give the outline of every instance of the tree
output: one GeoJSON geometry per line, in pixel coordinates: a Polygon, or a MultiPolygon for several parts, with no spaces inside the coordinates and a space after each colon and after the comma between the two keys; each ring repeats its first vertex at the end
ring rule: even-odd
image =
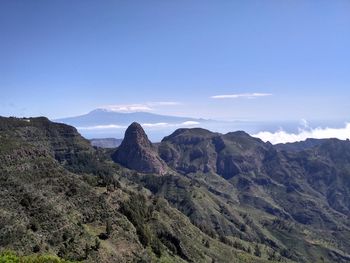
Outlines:
{"type": "Polygon", "coordinates": [[[254,255],[258,257],[261,257],[261,251],[258,245],[256,244],[255,248],[254,249],[254,255]]]}

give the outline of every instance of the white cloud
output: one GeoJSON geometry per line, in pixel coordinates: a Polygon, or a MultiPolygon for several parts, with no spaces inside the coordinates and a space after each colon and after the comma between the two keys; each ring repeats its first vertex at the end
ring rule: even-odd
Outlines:
{"type": "Polygon", "coordinates": [[[200,123],[196,121],[186,121],[184,122],[180,125],[187,126],[199,125],[200,123]]]}
{"type": "Polygon", "coordinates": [[[110,124],[108,125],[99,125],[95,126],[81,127],[77,127],[78,130],[95,130],[112,129],[124,129],[128,127],[126,126],[118,125],[114,124],[110,124]]]}
{"type": "Polygon", "coordinates": [[[212,96],[209,98],[216,99],[231,99],[246,98],[251,99],[261,97],[272,96],[272,94],[268,93],[242,93],[240,94],[236,94],[218,95],[212,96]]]}
{"type": "Polygon", "coordinates": [[[109,111],[118,112],[122,112],[126,113],[135,112],[150,111],[154,110],[149,106],[144,104],[123,104],[121,105],[108,105],[100,107],[102,109],[109,111]]]}
{"type": "MultiPolygon", "coordinates": [[[[325,138],[336,138],[344,140],[346,139],[350,139],[350,123],[346,123],[344,128],[328,128],[330,127],[323,128],[319,127],[313,129],[305,127],[300,129],[298,133],[289,133],[283,130],[278,131],[273,133],[265,131],[252,135],[253,137],[257,137],[261,139],[266,142],[267,141],[271,142],[272,144],[292,142],[302,141],[308,138],[324,139],[325,138]]],[[[307,121],[306,124],[307,126],[307,121]]]]}
{"type": "Polygon", "coordinates": [[[144,123],[140,125],[146,128],[163,128],[172,127],[176,127],[193,126],[198,125],[201,123],[194,121],[184,121],[186,122],[178,123],[144,123]]]}
{"type": "Polygon", "coordinates": [[[162,101],[158,102],[151,102],[136,104],[123,104],[109,105],[105,105],[98,108],[109,111],[126,113],[137,112],[145,112],[154,111],[156,107],[167,106],[172,106],[179,105],[182,103],[171,101],[162,101]]]}
{"type": "MultiPolygon", "coordinates": [[[[142,123],[141,126],[145,128],[161,128],[176,127],[193,126],[198,125],[201,123],[194,121],[186,121],[182,123],[168,123],[164,122],[154,123],[142,123]]],[[[125,129],[129,126],[114,124],[109,124],[107,125],[101,125],[82,127],[77,127],[78,130],[83,130],[81,131],[88,130],[96,130],[115,129],[125,129]]]]}

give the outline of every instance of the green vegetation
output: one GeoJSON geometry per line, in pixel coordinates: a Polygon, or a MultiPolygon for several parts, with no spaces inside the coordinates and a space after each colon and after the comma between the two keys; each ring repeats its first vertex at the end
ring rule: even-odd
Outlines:
{"type": "Polygon", "coordinates": [[[151,234],[149,229],[146,224],[146,221],[149,217],[149,211],[145,199],[143,195],[132,195],[129,201],[123,203],[120,210],[133,224],[135,227],[140,241],[143,246],[147,247],[151,242],[151,234]]]}
{"type": "Polygon", "coordinates": [[[73,263],[73,261],[68,261],[60,258],[56,256],[48,255],[38,255],[24,256],[20,256],[16,255],[16,253],[8,251],[0,253],[0,263],[73,263]]]}

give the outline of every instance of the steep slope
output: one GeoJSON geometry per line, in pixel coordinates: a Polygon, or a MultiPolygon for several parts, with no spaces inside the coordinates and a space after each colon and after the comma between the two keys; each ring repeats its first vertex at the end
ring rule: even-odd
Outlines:
{"type": "Polygon", "coordinates": [[[128,168],[135,170],[139,172],[148,173],[164,174],[167,170],[167,167],[163,160],[159,157],[157,152],[145,133],[140,124],[133,122],[128,128],[125,133],[124,139],[121,144],[112,156],[113,160],[119,163],[128,168]]]}
{"type": "Polygon", "coordinates": [[[315,191],[325,198],[328,204],[337,211],[349,217],[350,215],[350,146],[350,142],[333,139],[320,141],[316,146],[308,148],[298,153],[289,152],[285,153],[289,162],[293,163],[302,167],[305,178],[314,191],[315,191]]]}
{"type": "MultiPolygon", "coordinates": [[[[45,118],[15,119],[0,118],[0,183],[1,187],[0,196],[0,248],[13,249],[21,254],[38,253],[46,253],[55,254],[67,259],[107,262],[114,260],[127,261],[135,253],[141,256],[139,252],[142,247],[133,227],[122,214],[118,212],[117,207],[110,204],[107,195],[98,193],[90,184],[96,184],[100,177],[78,175],[69,171],[98,171],[99,167],[93,167],[94,163],[91,163],[89,169],[82,169],[83,163],[77,165],[76,160],[94,153],[89,143],[78,134],[74,128],[64,125],[52,123],[45,118]],[[118,237],[111,234],[110,241],[114,243],[122,242],[131,248],[127,251],[108,251],[108,243],[99,239],[98,235],[102,232],[109,219],[116,232],[121,233],[118,237]],[[95,234],[90,231],[91,226],[100,230],[95,234]],[[124,228],[119,222],[125,222],[124,228]]],[[[101,184],[107,184],[101,176],[101,184]]],[[[111,182],[114,177],[109,177],[111,182]]]]}

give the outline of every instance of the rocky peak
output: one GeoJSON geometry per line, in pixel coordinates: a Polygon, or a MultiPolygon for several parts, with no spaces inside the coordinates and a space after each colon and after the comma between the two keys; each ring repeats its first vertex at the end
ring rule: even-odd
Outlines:
{"type": "Polygon", "coordinates": [[[163,160],[159,156],[157,152],[152,144],[149,140],[146,134],[140,124],[133,122],[127,129],[123,140],[121,144],[115,152],[112,157],[114,161],[119,163],[123,165],[128,168],[141,172],[146,173],[150,173],[165,174],[167,170],[167,166],[163,160]]]}
{"type": "Polygon", "coordinates": [[[134,145],[139,146],[148,147],[152,148],[153,147],[146,134],[142,127],[139,123],[135,122],[133,122],[127,129],[124,137],[123,144],[126,144],[130,146],[134,145]]]}

